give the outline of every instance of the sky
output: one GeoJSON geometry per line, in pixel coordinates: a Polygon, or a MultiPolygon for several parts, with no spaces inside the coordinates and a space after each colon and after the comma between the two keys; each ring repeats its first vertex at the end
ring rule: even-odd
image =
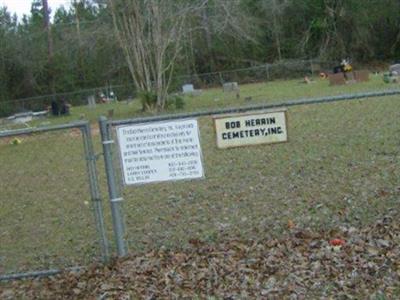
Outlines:
{"type": "MultiPolygon", "coordinates": [[[[9,9],[7,10],[12,13],[12,14],[17,13],[19,19],[21,18],[23,14],[30,14],[31,2],[33,1],[29,0],[0,0],[0,6],[5,6],[9,9]]],[[[62,5],[66,8],[69,6],[70,0],[48,0],[49,7],[50,7],[53,14],[55,10],[62,5]]]]}

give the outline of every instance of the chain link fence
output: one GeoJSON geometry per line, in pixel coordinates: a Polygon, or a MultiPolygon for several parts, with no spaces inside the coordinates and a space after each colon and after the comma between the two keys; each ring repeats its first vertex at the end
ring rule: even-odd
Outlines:
{"type": "Polygon", "coordinates": [[[131,85],[110,85],[108,86],[100,87],[72,92],[58,93],[54,95],[46,95],[0,102],[0,117],[5,117],[13,114],[31,111],[34,112],[47,111],[51,112],[51,106],[53,101],[57,103],[60,107],[63,101],[73,106],[82,106],[89,105],[91,102],[90,98],[93,98],[94,103],[100,104],[114,102],[120,100],[131,100],[135,98],[136,94],[135,88],[131,85]]]}
{"type": "MultiPolygon", "coordinates": [[[[177,76],[172,79],[170,90],[170,94],[184,94],[188,99],[195,98],[205,90],[216,102],[228,98],[236,98],[247,101],[273,97],[277,101],[288,100],[279,96],[283,89],[288,89],[287,80],[297,80],[304,90],[311,89],[312,84],[322,80],[319,78],[320,72],[331,73],[338,62],[316,60],[287,60],[270,64],[259,65],[246,68],[199,74],[177,76]],[[222,89],[225,83],[238,83],[237,89],[225,90],[223,96],[219,95],[214,96],[216,89],[222,89]],[[183,88],[186,84],[193,87],[193,91],[184,93],[183,88]],[[281,80],[281,86],[267,84],[277,80],[281,80]],[[259,83],[265,83],[265,86],[260,89],[259,83]],[[307,75],[307,82],[304,81],[307,75]]],[[[51,111],[52,102],[56,102],[60,106],[64,101],[74,107],[87,106],[94,102],[98,104],[122,101],[132,102],[137,96],[137,92],[133,84],[111,85],[81,90],[74,92],[57,93],[56,95],[47,95],[0,102],[0,118],[4,118],[17,113],[51,111]]],[[[347,93],[356,92],[360,89],[367,90],[387,89],[388,85],[383,82],[382,75],[378,75],[380,84],[375,83],[371,87],[366,86],[360,88],[358,84],[347,84],[347,93]]],[[[326,96],[341,92],[332,88],[326,90],[326,96]]],[[[363,66],[356,66],[355,70],[363,70],[363,66]]],[[[330,80],[325,79],[327,86],[330,80]]],[[[317,95],[308,95],[312,97],[317,95]]]]}
{"type": "Polygon", "coordinates": [[[236,82],[240,84],[246,84],[272,81],[277,80],[299,79],[305,76],[313,77],[314,76],[319,76],[319,72],[331,72],[335,64],[334,62],[317,60],[286,60],[275,63],[259,65],[246,68],[207,73],[188,75],[178,76],[174,78],[174,82],[176,89],[180,89],[184,84],[193,84],[196,88],[201,89],[215,87],[219,87],[228,82],[236,82]]]}
{"type": "MultiPolygon", "coordinates": [[[[208,73],[179,76],[173,77],[171,90],[177,92],[181,92],[184,84],[192,84],[198,89],[202,89],[221,86],[227,82],[237,82],[240,84],[245,84],[261,82],[266,82],[281,79],[288,79],[301,78],[306,75],[311,76],[318,75],[320,71],[324,71],[331,70],[335,64],[331,62],[316,60],[288,60],[272,64],[268,64],[239,69],[208,73]]],[[[26,98],[0,102],[0,117],[5,117],[17,113],[29,111],[37,112],[51,109],[52,100],[60,103],[64,100],[73,106],[79,106],[88,105],[90,97],[94,97],[95,103],[102,103],[123,100],[133,100],[136,96],[136,90],[133,85],[123,84],[125,85],[111,85],[81,90],[74,92],[57,93],[56,95],[49,95],[26,98]]]]}
{"type": "Polygon", "coordinates": [[[355,225],[368,224],[393,209],[398,209],[400,196],[399,134],[400,130],[399,90],[391,90],[279,102],[208,111],[122,120],[101,119],[99,133],[86,122],[0,132],[0,279],[23,277],[25,273],[45,275],[55,274],[50,270],[86,265],[94,261],[107,259],[110,254],[100,195],[100,188],[107,185],[111,206],[111,218],[105,218],[114,228],[115,245],[119,255],[124,256],[130,251],[147,251],[158,247],[181,248],[194,243],[214,243],[223,238],[278,236],[291,224],[304,228],[316,228],[328,230],[346,224],[355,225]],[[205,177],[201,179],[127,186],[123,184],[116,129],[121,126],[183,120],[198,119],[205,177]],[[213,117],[226,114],[258,112],[275,108],[287,108],[288,143],[242,147],[222,150],[217,148],[213,117]],[[91,138],[92,131],[101,136],[106,172],[98,177],[96,163],[103,170],[102,162],[95,153],[91,138]]]}
{"type": "Polygon", "coordinates": [[[104,150],[111,188],[110,197],[114,203],[116,212],[114,223],[120,255],[125,255],[129,249],[133,251],[150,251],[157,247],[181,248],[194,243],[213,243],[222,238],[258,238],[264,236],[278,237],[291,226],[324,230],[330,230],[344,225],[366,225],[392,209],[399,209],[400,187],[398,180],[400,173],[399,155],[400,111],[398,107],[399,90],[390,92],[362,94],[283,102],[275,104],[174,115],[126,120],[102,120],[104,150]],[[205,174],[205,179],[167,182],[129,186],[123,184],[116,128],[122,126],[194,119],[198,119],[205,174]],[[213,117],[217,115],[257,111],[287,106],[289,142],[279,144],[242,147],[222,150],[216,147],[213,117]]]}
{"type": "Polygon", "coordinates": [[[103,211],[97,179],[97,172],[89,124],[85,121],[80,123],[39,128],[0,132],[0,204],[0,275],[13,274],[22,274],[28,272],[41,271],[45,274],[50,270],[87,265],[93,261],[107,260],[109,253],[103,218],[103,211]]]}

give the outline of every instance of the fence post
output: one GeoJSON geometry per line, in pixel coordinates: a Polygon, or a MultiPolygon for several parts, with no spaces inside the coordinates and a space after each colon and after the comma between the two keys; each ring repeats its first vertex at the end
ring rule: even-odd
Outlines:
{"type": "Polygon", "coordinates": [[[269,65],[267,62],[266,66],[267,80],[268,82],[270,80],[269,65]]]}
{"type": "Polygon", "coordinates": [[[107,240],[104,218],[101,196],[98,181],[98,176],[96,164],[96,156],[94,152],[93,144],[92,140],[90,124],[88,123],[81,127],[84,145],[84,149],[87,163],[87,169],[89,177],[89,183],[91,195],[92,203],[94,210],[95,219],[97,231],[99,236],[99,240],[103,261],[107,262],[110,256],[108,238],[107,240]]]}
{"type": "Polygon", "coordinates": [[[123,199],[117,187],[116,178],[112,155],[112,144],[114,143],[111,133],[107,118],[102,115],[99,120],[99,124],[103,149],[105,165],[111,209],[112,214],[113,228],[115,236],[118,256],[121,257],[125,256],[127,253],[127,249],[124,237],[125,237],[125,231],[123,219],[122,207],[122,203],[123,199]]]}
{"type": "Polygon", "coordinates": [[[313,78],[314,74],[314,64],[312,59],[310,59],[309,62],[310,63],[311,75],[313,78]]]}

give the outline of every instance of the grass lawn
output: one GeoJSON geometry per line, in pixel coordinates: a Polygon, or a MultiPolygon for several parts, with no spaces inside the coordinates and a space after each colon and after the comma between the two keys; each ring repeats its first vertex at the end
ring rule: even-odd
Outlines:
{"type": "MultiPolygon", "coordinates": [[[[236,93],[223,93],[221,88],[214,88],[203,90],[201,96],[185,96],[186,106],[184,110],[175,111],[171,110],[164,112],[166,113],[189,112],[255,104],[264,104],[281,102],[285,100],[293,99],[319,97],[384,90],[399,87],[397,84],[391,85],[384,83],[380,75],[371,75],[371,80],[367,82],[342,86],[329,86],[329,81],[316,79],[312,84],[304,84],[301,80],[275,81],[264,83],[249,84],[240,86],[240,99],[236,99],[236,93]],[[247,97],[251,97],[252,101],[245,101],[247,97]]],[[[115,103],[101,104],[91,109],[86,106],[73,107],[71,110],[71,115],[63,117],[52,117],[31,122],[31,126],[42,126],[66,123],[80,119],[85,119],[93,122],[97,122],[99,116],[103,115],[107,116],[109,110],[114,110],[114,119],[124,119],[139,116],[145,116],[150,114],[141,112],[141,107],[138,98],[129,103],[123,101],[115,103]]]]}
{"type": "MultiPolygon", "coordinates": [[[[161,246],[169,248],[185,247],[190,239],[199,239],[213,243],[223,236],[276,236],[285,231],[289,220],[297,226],[331,230],[345,224],[368,224],[391,209],[398,210],[400,199],[400,162],[399,157],[400,141],[400,100],[398,96],[377,99],[293,107],[288,110],[289,143],[256,146],[222,150],[216,148],[212,119],[208,117],[199,119],[206,178],[202,180],[156,184],[123,188],[127,233],[131,250],[141,251],[161,246]]],[[[81,138],[76,131],[65,131],[60,133],[41,134],[22,138],[22,144],[15,146],[5,139],[0,140],[0,273],[84,264],[92,260],[97,251],[96,238],[90,206],[84,201],[90,201],[81,138]]],[[[234,95],[226,96],[218,89],[205,90],[200,97],[187,97],[187,112],[248,104],[279,102],[283,100],[379,90],[390,87],[374,76],[370,82],[339,87],[328,87],[327,81],[317,81],[309,86],[298,81],[282,81],[241,86],[241,99],[237,100],[234,95]],[[249,103],[242,99],[252,96],[253,100],[249,103]]],[[[71,117],[46,119],[46,124],[65,123],[82,117],[95,122],[99,116],[114,108],[114,119],[139,116],[140,105],[134,101],[130,104],[120,103],[99,105],[93,110],[83,107],[73,107],[71,117]]],[[[98,164],[103,197],[107,198],[105,179],[101,157],[98,164]]],[[[111,232],[108,202],[104,202],[108,227],[111,232]]],[[[95,133],[96,148],[100,151],[99,135],[95,133]]]]}

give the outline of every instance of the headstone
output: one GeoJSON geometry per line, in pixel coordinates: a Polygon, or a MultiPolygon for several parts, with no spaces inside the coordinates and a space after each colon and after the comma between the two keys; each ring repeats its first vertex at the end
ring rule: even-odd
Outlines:
{"type": "Polygon", "coordinates": [[[346,82],[344,83],[356,83],[356,81],[355,74],[352,72],[348,72],[344,73],[344,74],[346,82]]]}
{"type": "Polygon", "coordinates": [[[336,74],[329,74],[329,81],[331,86],[336,85],[342,85],[346,84],[346,81],[343,73],[338,73],[336,74]]]}
{"type": "Polygon", "coordinates": [[[182,88],[183,94],[187,94],[193,96],[197,96],[201,95],[202,91],[201,89],[194,89],[194,88],[193,84],[186,84],[182,86],[182,88]]]}
{"type": "Polygon", "coordinates": [[[365,82],[369,81],[369,71],[365,70],[360,70],[362,71],[354,71],[354,75],[357,82],[365,82]]]}
{"type": "Polygon", "coordinates": [[[182,86],[183,93],[186,94],[190,94],[194,92],[194,88],[193,84],[186,84],[182,86]]]}
{"type": "Polygon", "coordinates": [[[223,91],[226,92],[237,92],[239,89],[238,83],[236,82],[228,82],[223,84],[223,91]]]}
{"type": "Polygon", "coordinates": [[[96,105],[95,97],[94,95],[90,95],[90,97],[89,95],[87,99],[88,101],[88,106],[91,107],[95,107],[96,105]]]}
{"type": "Polygon", "coordinates": [[[70,107],[72,106],[65,101],[63,101],[60,108],[60,115],[69,115],[70,113],[70,107]]]}
{"type": "Polygon", "coordinates": [[[10,121],[15,124],[23,124],[27,122],[32,121],[33,117],[33,112],[29,111],[30,112],[18,113],[16,114],[7,118],[8,121],[10,121]]]}
{"type": "Polygon", "coordinates": [[[397,75],[400,75],[400,64],[393,64],[395,65],[391,65],[389,68],[390,73],[397,72],[397,75]]]}

